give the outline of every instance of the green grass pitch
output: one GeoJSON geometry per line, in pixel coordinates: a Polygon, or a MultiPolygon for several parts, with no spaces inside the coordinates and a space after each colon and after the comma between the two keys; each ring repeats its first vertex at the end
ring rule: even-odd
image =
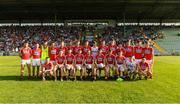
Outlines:
{"type": "MultiPolygon", "coordinates": [[[[7,56],[9,57],[0,57],[0,103],[56,103],[60,102],[67,103],[122,103],[180,103],[180,57],[176,56],[167,56],[155,57],[155,62],[154,69],[153,73],[154,75],[152,80],[125,81],[123,82],[109,81],[105,81],[99,80],[95,82],[89,81],[78,81],[74,82],[70,81],[59,82],[61,81],[54,82],[53,80],[49,80],[44,82],[40,80],[30,80],[19,81],[20,67],[20,61],[19,57],[12,56],[14,57],[7,56]]],[[[27,73],[27,68],[24,72],[27,73]]]]}

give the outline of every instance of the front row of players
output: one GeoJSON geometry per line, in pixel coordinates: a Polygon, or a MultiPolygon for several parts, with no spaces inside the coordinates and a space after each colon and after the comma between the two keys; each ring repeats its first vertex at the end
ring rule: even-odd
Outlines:
{"type": "Polygon", "coordinates": [[[92,77],[93,80],[96,80],[96,76],[101,77],[101,71],[104,70],[105,80],[107,80],[109,79],[111,75],[110,73],[112,72],[112,78],[123,77],[121,78],[128,79],[134,79],[138,77],[140,79],[141,79],[143,75],[145,79],[150,78],[152,78],[152,72],[150,69],[150,65],[147,63],[145,58],[143,56],[142,61],[139,62],[135,61],[134,57],[129,57],[125,58],[122,51],[119,51],[117,56],[114,56],[111,50],[108,54],[109,55],[105,56],[102,54],[102,50],[101,49],[95,59],[91,54],[91,51],[88,51],[87,55],[83,56],[81,50],[79,50],[77,55],[75,57],[72,53],[72,50],[68,50],[68,54],[65,56],[64,57],[63,51],[60,51],[58,57],[57,55],[56,61],[52,62],[51,62],[49,57],[46,58],[46,62],[42,67],[42,71],[40,71],[40,75],[42,75],[43,80],[46,80],[45,76],[50,75],[52,78],[53,76],[55,80],[57,80],[57,76],[59,76],[60,80],[63,81],[63,77],[66,77],[67,80],[73,78],[75,81],[76,79],[76,75],[77,71],[80,71],[80,79],[82,80],[86,78],[87,77],[86,74],[87,74],[92,77]],[[97,72],[99,72],[98,74],[97,76],[97,72]]]}

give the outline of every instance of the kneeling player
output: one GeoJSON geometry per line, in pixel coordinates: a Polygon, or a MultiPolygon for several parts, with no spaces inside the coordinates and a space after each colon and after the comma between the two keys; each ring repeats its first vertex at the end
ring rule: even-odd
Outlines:
{"type": "Polygon", "coordinates": [[[87,53],[85,56],[85,61],[84,59],[85,63],[86,70],[88,70],[89,74],[88,72],[88,77],[91,71],[92,72],[92,76],[93,80],[96,80],[96,68],[94,68],[94,60],[92,54],[91,56],[91,52],[89,49],[87,53]]]}
{"type": "Polygon", "coordinates": [[[83,75],[84,77],[83,73],[84,75],[84,69],[83,65],[84,61],[84,57],[82,53],[82,50],[78,50],[78,53],[75,57],[75,68],[76,70],[74,72],[75,77],[74,80],[76,80],[76,71],[79,70],[80,70],[80,79],[83,80],[83,75]]]}
{"type": "Polygon", "coordinates": [[[125,57],[123,55],[123,51],[119,51],[117,56],[116,57],[116,66],[117,70],[116,70],[118,74],[119,77],[123,77],[124,79],[125,75],[125,70],[126,72],[125,67],[126,63],[125,62],[125,57]],[[122,75],[121,76],[121,74],[122,74],[122,75]]]}
{"type": "Polygon", "coordinates": [[[132,76],[134,80],[137,73],[136,64],[134,57],[132,57],[134,56],[130,57],[129,61],[126,61],[126,65],[128,73],[127,73],[129,78],[130,80],[132,76]]]}
{"type": "Polygon", "coordinates": [[[55,82],[57,80],[53,70],[53,63],[50,62],[50,58],[48,56],[46,59],[46,62],[43,66],[43,73],[42,78],[43,76],[43,81],[47,80],[45,78],[45,76],[48,74],[50,74],[50,76],[54,76],[55,78],[55,82]]]}
{"type": "Polygon", "coordinates": [[[149,63],[147,63],[145,58],[142,58],[142,60],[139,64],[138,67],[139,71],[138,69],[139,80],[140,79],[142,78],[142,74],[145,78],[146,80],[149,74],[151,76],[149,72],[149,68],[150,68],[148,64],[149,63]]]}
{"type": "Polygon", "coordinates": [[[106,64],[105,77],[106,81],[108,78],[109,76],[110,78],[110,69],[112,69],[113,73],[113,77],[117,76],[116,75],[115,66],[115,55],[114,57],[113,52],[114,51],[110,50],[108,55],[106,57],[106,64]]]}
{"type": "MultiPolygon", "coordinates": [[[[55,69],[56,73],[58,73],[59,70],[60,80],[63,81],[63,76],[64,68],[65,60],[65,56],[62,54],[64,53],[63,50],[60,50],[59,54],[56,58],[56,62],[55,69]]],[[[58,74],[56,74],[56,75],[57,75],[58,74]]]]}
{"type": "Polygon", "coordinates": [[[95,61],[97,69],[99,70],[99,79],[101,76],[101,70],[103,70],[104,69],[105,71],[105,58],[103,54],[102,55],[102,51],[101,49],[96,57],[96,61],[95,61]]]}
{"type": "Polygon", "coordinates": [[[66,56],[66,61],[65,65],[66,71],[66,77],[68,81],[68,75],[70,77],[71,76],[72,78],[72,73],[75,79],[75,74],[73,74],[75,70],[74,69],[74,58],[75,58],[73,54],[72,55],[72,50],[70,49],[69,48],[68,53],[66,56]]]}

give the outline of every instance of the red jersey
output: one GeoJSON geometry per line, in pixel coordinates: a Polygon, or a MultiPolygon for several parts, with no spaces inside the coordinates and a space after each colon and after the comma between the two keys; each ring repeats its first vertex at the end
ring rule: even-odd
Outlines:
{"type": "Polygon", "coordinates": [[[121,51],[123,52],[123,56],[125,56],[126,52],[125,48],[121,47],[117,47],[117,53],[121,51]]]}
{"type": "Polygon", "coordinates": [[[58,54],[59,52],[59,51],[63,51],[63,55],[67,54],[66,53],[67,48],[65,47],[59,47],[58,50],[58,54]]]}
{"type": "Polygon", "coordinates": [[[49,63],[45,63],[43,66],[45,69],[46,70],[52,69],[53,65],[50,61],[49,63]]]}
{"type": "Polygon", "coordinates": [[[21,58],[24,60],[30,60],[30,59],[32,52],[31,48],[21,48],[20,50],[21,58]]]}
{"type": "Polygon", "coordinates": [[[58,53],[58,48],[52,47],[54,48],[50,47],[52,48],[49,48],[49,53],[50,59],[51,61],[55,61],[58,53]]]}
{"type": "MultiPolygon", "coordinates": [[[[66,49],[69,50],[71,49],[73,54],[74,50],[74,46],[69,46],[65,47],[68,48],[66,49]]],[[[66,52],[67,55],[68,53],[68,51],[67,51],[66,52]]]]}
{"type": "Polygon", "coordinates": [[[76,64],[83,64],[84,56],[81,54],[77,54],[75,58],[76,64]]]}
{"type": "Polygon", "coordinates": [[[56,62],[59,64],[63,64],[65,61],[65,56],[64,55],[62,56],[57,56],[56,58],[56,62]]]}
{"type": "Polygon", "coordinates": [[[105,58],[103,54],[99,54],[96,56],[96,60],[97,64],[105,63],[104,62],[104,60],[105,58]]]}
{"type": "Polygon", "coordinates": [[[143,52],[146,59],[147,60],[152,60],[153,54],[153,48],[149,47],[145,47],[144,49],[143,47],[143,52]]]}
{"type": "Polygon", "coordinates": [[[124,64],[125,60],[125,57],[123,56],[116,56],[116,60],[118,65],[124,64]]]}
{"type": "Polygon", "coordinates": [[[86,64],[93,64],[93,56],[91,55],[87,55],[86,54],[85,59],[86,64]]]}
{"type": "Polygon", "coordinates": [[[116,45],[110,45],[109,48],[109,50],[112,50],[113,55],[116,55],[116,51],[117,47],[116,45]]]}
{"type": "Polygon", "coordinates": [[[78,51],[83,49],[82,46],[75,46],[74,49],[74,55],[78,54],[78,51]]]}
{"type": "Polygon", "coordinates": [[[108,55],[106,56],[107,64],[113,64],[115,60],[115,56],[112,54],[113,55],[108,55]]]}
{"type": "Polygon", "coordinates": [[[105,55],[107,54],[108,50],[108,46],[101,46],[103,45],[99,46],[100,47],[98,48],[102,50],[102,54],[105,55]]]}
{"type": "Polygon", "coordinates": [[[34,48],[32,51],[33,59],[40,59],[41,55],[41,49],[40,48],[36,49],[38,48],[34,48]]]}
{"type": "Polygon", "coordinates": [[[126,53],[125,57],[126,56],[127,57],[132,57],[133,55],[133,50],[134,50],[133,46],[127,46],[125,47],[126,53]]]}
{"type": "Polygon", "coordinates": [[[67,64],[73,64],[74,60],[74,55],[73,54],[70,54],[66,55],[66,58],[67,64]]]}
{"type": "Polygon", "coordinates": [[[135,46],[137,47],[134,47],[134,51],[135,59],[142,59],[143,52],[143,48],[139,46],[135,46]]]}
{"type": "Polygon", "coordinates": [[[89,46],[84,46],[83,49],[83,54],[85,55],[89,52],[87,51],[91,51],[91,47],[89,46]]]}
{"type": "Polygon", "coordinates": [[[142,63],[144,62],[140,62],[139,65],[142,71],[143,69],[143,71],[146,70],[148,67],[149,69],[149,66],[147,62],[142,63]]]}

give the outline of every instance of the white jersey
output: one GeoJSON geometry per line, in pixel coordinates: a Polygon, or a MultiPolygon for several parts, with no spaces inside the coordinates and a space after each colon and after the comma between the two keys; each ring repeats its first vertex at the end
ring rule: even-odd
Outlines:
{"type": "Polygon", "coordinates": [[[93,58],[95,58],[97,56],[98,52],[98,47],[91,47],[91,50],[93,58]]]}
{"type": "Polygon", "coordinates": [[[127,68],[131,70],[134,70],[136,66],[136,62],[134,61],[126,61],[127,68]]]}

